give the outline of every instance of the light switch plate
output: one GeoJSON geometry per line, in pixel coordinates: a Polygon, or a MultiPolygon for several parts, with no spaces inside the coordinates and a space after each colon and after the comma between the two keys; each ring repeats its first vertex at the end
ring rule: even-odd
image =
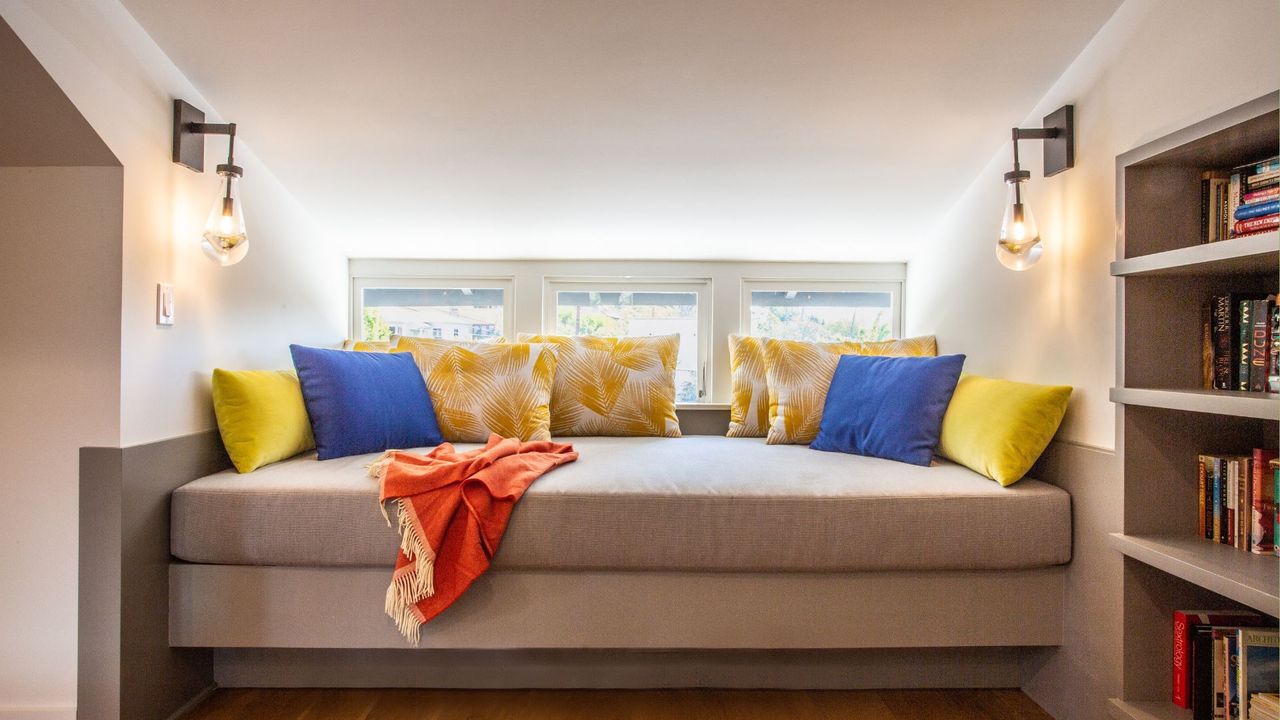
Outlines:
{"type": "Polygon", "coordinates": [[[158,283],[156,295],[156,324],[162,326],[173,326],[175,317],[174,290],[173,285],[165,283],[158,283]]]}

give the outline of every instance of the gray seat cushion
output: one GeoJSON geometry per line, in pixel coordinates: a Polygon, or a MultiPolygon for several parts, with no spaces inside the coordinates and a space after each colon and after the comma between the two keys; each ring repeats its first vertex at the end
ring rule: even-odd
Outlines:
{"type": "MultiPolygon", "coordinates": [[[[538,479],[516,507],[494,567],[552,569],[675,569],[741,571],[828,571],[1034,568],[1068,562],[1071,550],[1070,498],[1062,489],[1029,479],[1007,488],[947,461],[925,468],[890,461],[809,450],[802,446],[767,446],[762,439],[693,436],[681,438],[572,438],[581,458],[538,479]]],[[[367,477],[364,467],[376,454],[319,462],[310,454],[242,475],[229,471],[198,479],[174,491],[172,499],[172,553],[180,559],[198,563],[308,566],[393,565],[399,539],[378,510],[376,481],[367,477]]]]}

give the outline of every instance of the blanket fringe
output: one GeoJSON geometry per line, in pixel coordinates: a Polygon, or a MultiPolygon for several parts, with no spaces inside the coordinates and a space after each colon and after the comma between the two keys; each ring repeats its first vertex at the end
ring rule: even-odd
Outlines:
{"type": "Polygon", "coordinates": [[[420,537],[410,511],[409,501],[405,498],[394,499],[397,511],[397,531],[401,537],[400,551],[414,564],[402,569],[395,574],[386,594],[385,611],[395,622],[399,631],[414,645],[418,644],[421,621],[416,609],[416,603],[435,594],[434,581],[434,566],[435,554],[424,540],[420,537]]]}

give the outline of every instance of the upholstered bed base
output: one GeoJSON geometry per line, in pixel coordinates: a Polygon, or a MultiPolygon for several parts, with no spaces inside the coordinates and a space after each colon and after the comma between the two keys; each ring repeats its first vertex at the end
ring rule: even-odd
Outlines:
{"type": "MultiPolygon", "coordinates": [[[[621,648],[657,650],[686,649],[810,649],[1050,646],[1062,643],[1063,566],[1029,570],[838,573],[751,573],[504,570],[485,574],[453,608],[424,628],[420,649],[466,649],[473,650],[621,648]]],[[[407,644],[381,610],[390,572],[385,568],[300,568],[173,563],[170,568],[170,643],[173,647],[407,649],[407,644]]]]}

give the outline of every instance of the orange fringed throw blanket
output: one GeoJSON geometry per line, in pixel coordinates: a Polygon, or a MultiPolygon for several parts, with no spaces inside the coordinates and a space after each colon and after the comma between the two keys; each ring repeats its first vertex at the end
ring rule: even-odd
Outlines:
{"type": "Polygon", "coordinates": [[[389,502],[396,506],[401,543],[394,574],[386,595],[385,609],[405,637],[417,645],[420,626],[445,610],[490,566],[515,504],[536,478],[558,466],[579,458],[571,445],[547,441],[525,442],[493,434],[483,448],[458,453],[450,443],[444,443],[425,455],[391,450],[370,467],[370,474],[380,480],[380,502],[385,517],[389,502]]]}

